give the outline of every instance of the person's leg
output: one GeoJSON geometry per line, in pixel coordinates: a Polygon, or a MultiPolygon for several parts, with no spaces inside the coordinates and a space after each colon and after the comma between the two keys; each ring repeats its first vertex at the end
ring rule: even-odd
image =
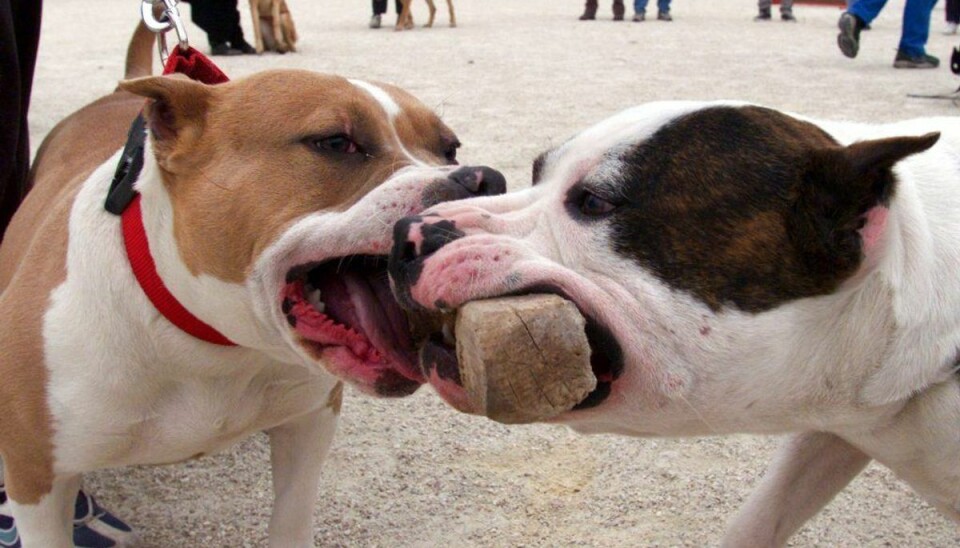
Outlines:
{"type": "Polygon", "coordinates": [[[579,20],[594,20],[596,16],[597,8],[598,10],[598,0],[586,0],[584,9],[584,13],[580,16],[579,20]]]}
{"type": "Polygon", "coordinates": [[[898,51],[912,57],[925,56],[925,46],[928,39],[931,15],[936,0],[907,0],[904,8],[901,38],[898,51]]]}
{"type": "Polygon", "coordinates": [[[769,19],[771,14],[772,0],[758,0],[758,8],[759,18],[764,19],[769,19]]]}
{"type": "Polygon", "coordinates": [[[372,0],[372,15],[380,15],[384,14],[387,10],[387,0],[372,0]]]}
{"type": "Polygon", "coordinates": [[[658,10],[660,14],[665,14],[670,12],[670,6],[671,0],[658,0],[658,10]]]}
{"type": "Polygon", "coordinates": [[[625,10],[624,0],[614,0],[613,2],[612,9],[614,17],[612,18],[616,21],[620,21],[624,20],[625,10]]]}
{"type": "Polygon", "coordinates": [[[0,118],[3,122],[0,126],[0,240],[10,220],[27,191],[30,153],[27,119],[39,38],[42,0],[0,0],[0,83],[0,118]]]}
{"type": "Polygon", "coordinates": [[[846,12],[856,16],[864,25],[868,25],[875,19],[886,4],[888,0],[858,0],[850,4],[846,12]]]}
{"type": "Polygon", "coordinates": [[[640,13],[645,13],[646,8],[649,0],[634,0],[634,9],[635,13],[642,14],[640,13]]]}

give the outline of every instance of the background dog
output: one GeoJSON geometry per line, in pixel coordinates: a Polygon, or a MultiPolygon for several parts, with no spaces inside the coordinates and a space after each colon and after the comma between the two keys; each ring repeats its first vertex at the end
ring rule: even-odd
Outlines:
{"type": "MultiPolygon", "coordinates": [[[[390,269],[399,298],[411,308],[451,310],[472,299],[530,292],[555,292],[575,302],[586,317],[597,389],[558,421],[584,432],[611,432],[639,436],[696,436],[734,433],[791,434],[759,487],[727,530],[726,546],[780,546],[873,459],[887,466],[946,516],[960,521],[960,278],[956,273],[960,258],[960,130],[956,118],[929,118],[884,125],[818,121],[756,106],[734,103],[665,102],[644,105],[608,119],[541,155],[533,164],[533,187],[521,192],[437,206],[399,223],[390,269]]],[[[434,386],[453,405],[463,393],[451,382],[434,386]]],[[[430,355],[455,360],[455,353],[439,349],[430,355]]]]}
{"type": "MultiPolygon", "coordinates": [[[[105,467],[179,462],[215,452],[262,430],[269,435],[275,500],[269,527],[270,546],[313,546],[312,518],[321,464],[331,443],[341,406],[343,377],[371,395],[403,396],[421,385],[410,325],[390,294],[385,268],[393,221],[436,202],[505,190],[503,177],[492,170],[456,167],[457,137],[434,113],[398,87],[304,71],[269,71],[213,87],[181,77],[145,77],[123,82],[117,91],[79,110],[58,124],[41,145],[32,172],[34,185],[7,229],[0,252],[0,450],[11,507],[24,547],[71,548],[73,506],[82,474],[105,467]],[[118,151],[141,107],[148,130],[130,133],[145,139],[142,167],[133,185],[139,196],[119,218],[104,207],[121,166],[137,164],[137,155],[118,151]],[[186,332],[181,321],[155,307],[153,296],[134,273],[146,264],[176,303],[217,337],[186,332]],[[139,219],[142,239],[127,231],[139,219]]],[[[153,35],[141,26],[129,45],[127,76],[149,74],[153,35]]]]}
{"type": "Polygon", "coordinates": [[[258,53],[268,50],[283,53],[296,51],[296,44],[298,37],[292,16],[285,0],[250,0],[251,17],[253,25],[255,38],[255,47],[258,53]]]}
{"type": "MultiPolygon", "coordinates": [[[[396,30],[412,29],[414,25],[412,17],[411,10],[413,0],[401,0],[403,7],[402,11],[398,18],[396,26],[396,30]]],[[[433,0],[426,0],[428,5],[429,13],[428,21],[424,26],[428,28],[432,27],[434,22],[437,9],[436,8],[433,0]]],[[[453,0],[446,0],[450,18],[450,27],[456,27],[456,18],[453,4],[453,0]]]]}

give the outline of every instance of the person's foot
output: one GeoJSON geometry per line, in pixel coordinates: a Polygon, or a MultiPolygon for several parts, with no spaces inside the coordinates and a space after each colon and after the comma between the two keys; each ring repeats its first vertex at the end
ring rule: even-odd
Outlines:
{"type": "MultiPolygon", "coordinates": [[[[75,503],[73,526],[73,542],[76,548],[121,548],[134,545],[137,536],[129,526],[97,504],[93,497],[80,490],[75,503]]],[[[0,548],[21,548],[21,543],[3,485],[0,483],[0,548]]]]}
{"type": "Polygon", "coordinates": [[[231,48],[227,43],[222,43],[211,46],[211,56],[237,56],[243,54],[239,49],[231,48]]]}
{"type": "Polygon", "coordinates": [[[645,21],[645,12],[639,12],[634,15],[632,19],[633,22],[641,22],[645,21]]]}
{"type": "Polygon", "coordinates": [[[912,55],[902,51],[898,50],[894,63],[894,68],[911,68],[930,69],[939,67],[939,59],[925,53],[916,55],[912,55]]]}
{"type": "Polygon", "coordinates": [[[791,13],[793,12],[782,12],[781,15],[781,20],[785,22],[797,22],[797,21],[796,17],[791,13]]]}
{"type": "Polygon", "coordinates": [[[73,527],[73,540],[76,548],[117,548],[134,545],[137,536],[128,525],[112,514],[98,505],[93,497],[80,489],[75,504],[73,527]]]}
{"type": "Polygon", "coordinates": [[[669,12],[658,12],[657,20],[662,21],[673,21],[673,19],[669,12]]]}
{"type": "Polygon", "coordinates": [[[838,47],[845,56],[849,58],[854,58],[858,55],[860,33],[864,25],[863,21],[856,16],[848,12],[844,12],[840,17],[838,24],[840,32],[837,37],[838,47]]]}
{"type": "Polygon", "coordinates": [[[625,17],[625,13],[626,11],[625,6],[622,0],[615,0],[612,6],[612,10],[614,15],[613,20],[616,21],[623,21],[625,17]]]}
{"type": "Polygon", "coordinates": [[[770,9],[765,9],[759,11],[758,15],[754,17],[754,21],[760,22],[769,21],[772,19],[770,9]]]}
{"type": "Polygon", "coordinates": [[[258,53],[255,48],[244,40],[236,41],[230,43],[233,48],[239,50],[242,54],[249,55],[254,55],[258,53]]]}
{"type": "Polygon", "coordinates": [[[382,16],[379,14],[374,14],[371,18],[369,24],[369,28],[373,29],[377,29],[381,28],[382,24],[382,16]]]}
{"type": "Polygon", "coordinates": [[[21,548],[20,538],[13,519],[11,510],[8,503],[4,487],[0,483],[0,547],[5,548],[21,548]]]}
{"type": "Polygon", "coordinates": [[[942,34],[949,35],[953,35],[957,34],[958,30],[958,24],[953,22],[947,22],[944,30],[942,34]]]}

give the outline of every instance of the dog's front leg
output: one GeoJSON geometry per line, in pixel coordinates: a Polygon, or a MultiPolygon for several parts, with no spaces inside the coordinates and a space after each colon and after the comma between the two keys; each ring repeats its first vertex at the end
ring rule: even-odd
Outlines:
{"type": "Polygon", "coordinates": [[[25,548],[73,548],[73,526],[74,502],[80,487],[80,476],[65,478],[44,479],[40,477],[30,477],[21,470],[8,466],[4,479],[10,506],[21,544],[25,548]],[[36,500],[32,491],[47,491],[36,500]]]}
{"type": "Polygon", "coordinates": [[[338,399],[336,405],[329,405],[267,431],[270,439],[272,474],[274,490],[274,507],[268,530],[270,546],[274,548],[287,547],[313,547],[313,515],[322,464],[331,445],[336,428],[340,407],[338,399]]]}
{"type": "Polygon", "coordinates": [[[857,475],[871,460],[869,456],[832,433],[808,432],[791,437],[781,447],[760,483],[729,525],[722,545],[727,548],[742,547],[768,547],[783,546],[791,535],[824,506],[857,475]]]}

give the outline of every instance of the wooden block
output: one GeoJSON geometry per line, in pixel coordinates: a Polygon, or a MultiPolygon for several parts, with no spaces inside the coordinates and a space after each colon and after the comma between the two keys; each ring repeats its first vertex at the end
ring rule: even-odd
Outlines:
{"type": "Polygon", "coordinates": [[[499,422],[511,424],[533,422],[547,419],[571,409],[595,389],[597,382],[590,365],[590,349],[585,332],[585,321],[574,304],[556,295],[531,295],[470,302],[459,309],[455,330],[461,379],[474,411],[499,422]]]}

